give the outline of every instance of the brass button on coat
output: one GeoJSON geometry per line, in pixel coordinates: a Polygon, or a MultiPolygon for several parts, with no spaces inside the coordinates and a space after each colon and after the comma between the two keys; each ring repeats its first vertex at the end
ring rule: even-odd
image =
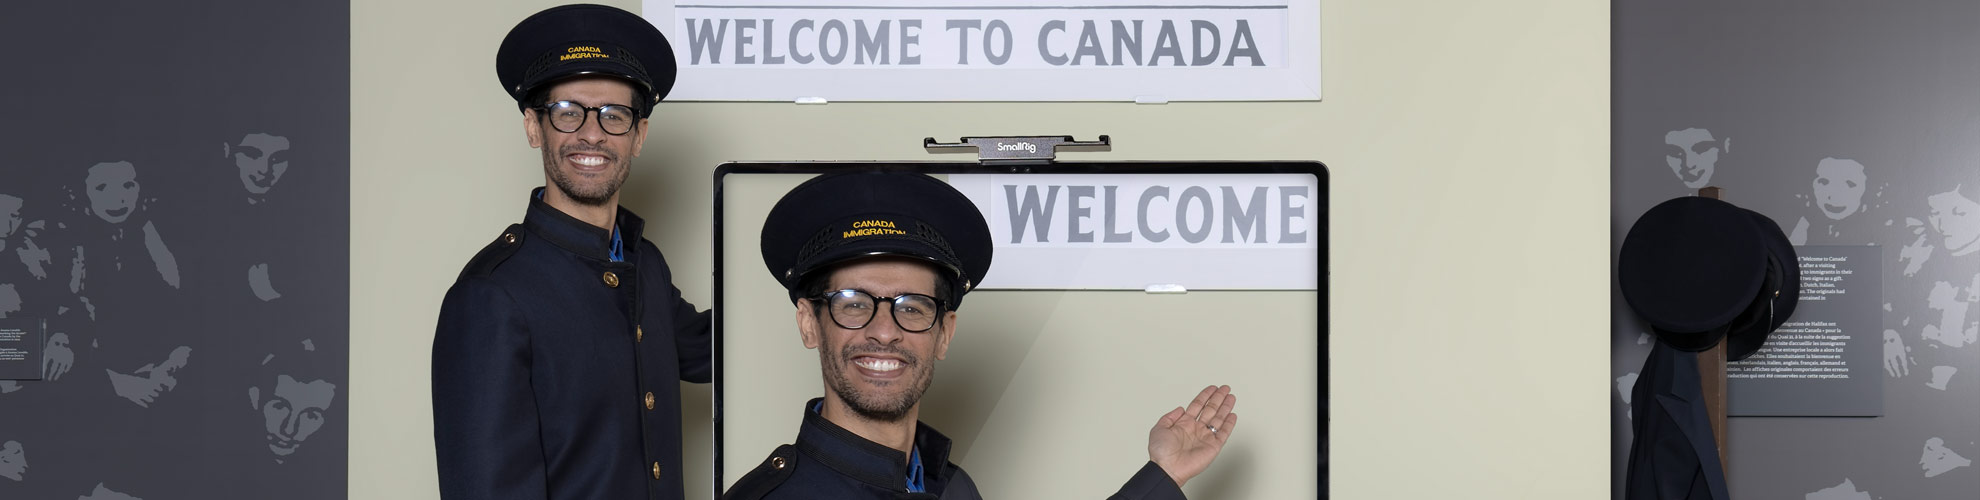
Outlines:
{"type": "Polygon", "coordinates": [[[644,401],[646,409],[653,410],[655,406],[655,399],[653,393],[647,392],[645,395],[644,401]]]}
{"type": "Polygon", "coordinates": [[[654,479],[661,479],[661,471],[660,464],[654,461],[652,468],[652,472],[654,479]]]}
{"type": "Polygon", "coordinates": [[[619,284],[619,278],[615,273],[608,271],[603,274],[603,282],[609,287],[616,288],[619,284]]]}
{"type": "Polygon", "coordinates": [[[643,330],[640,326],[636,325],[636,342],[639,342],[643,340],[643,330]]]}
{"type": "Polygon", "coordinates": [[[785,459],[781,457],[772,457],[771,464],[774,469],[780,470],[784,468],[786,464],[785,459]]]}
{"type": "Polygon", "coordinates": [[[504,233],[503,240],[505,244],[515,244],[517,237],[512,233],[504,233]]]}

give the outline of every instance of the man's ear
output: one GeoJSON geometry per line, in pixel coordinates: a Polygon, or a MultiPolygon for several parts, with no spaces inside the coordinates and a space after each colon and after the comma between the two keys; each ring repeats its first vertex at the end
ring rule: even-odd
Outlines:
{"type": "Polygon", "coordinates": [[[820,339],[820,327],[817,316],[813,307],[813,302],[809,300],[798,300],[795,318],[803,345],[808,349],[817,349],[822,345],[820,339]]]}
{"type": "Polygon", "coordinates": [[[537,118],[536,109],[525,109],[523,113],[523,121],[528,143],[531,148],[539,148],[544,147],[541,132],[541,122],[537,118]]]}
{"type": "Polygon", "coordinates": [[[935,358],[938,360],[946,360],[946,352],[952,338],[959,318],[956,312],[952,311],[948,311],[942,319],[940,330],[936,339],[935,358]]]}
{"type": "Polygon", "coordinates": [[[1731,138],[1727,137],[1722,140],[1720,145],[1722,153],[1730,153],[1731,138]]]}
{"type": "Polygon", "coordinates": [[[634,134],[631,155],[638,158],[642,150],[644,141],[647,135],[649,128],[649,119],[645,118],[641,118],[637,123],[636,130],[634,134]]]}
{"type": "Polygon", "coordinates": [[[231,149],[231,144],[223,142],[223,158],[232,158],[231,149]]]}

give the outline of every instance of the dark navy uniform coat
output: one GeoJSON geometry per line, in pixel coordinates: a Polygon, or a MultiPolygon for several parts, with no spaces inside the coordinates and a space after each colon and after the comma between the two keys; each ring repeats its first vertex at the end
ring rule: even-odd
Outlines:
{"type": "Polygon", "coordinates": [[[1697,353],[1680,351],[1658,341],[1646,361],[1632,392],[1632,440],[1625,481],[1625,498],[1629,500],[1727,500],[1728,492],[1706,410],[1698,370],[1697,353]]]}
{"type": "Polygon", "coordinates": [[[510,226],[467,264],[443,301],[433,348],[432,375],[434,431],[441,496],[450,500],[535,499],[682,499],[679,381],[704,383],[710,380],[709,316],[683,300],[657,247],[642,238],[643,220],[620,207],[616,214],[624,262],[611,261],[612,233],[571,217],[532,197],[523,223],[510,226]]]}
{"type": "MultiPolygon", "coordinates": [[[[839,426],[812,410],[823,398],[807,401],[796,444],[778,447],[765,461],[736,482],[724,496],[724,500],[787,499],[818,499],[978,500],[982,499],[973,479],[949,459],[951,440],[925,424],[917,421],[914,441],[923,463],[923,493],[908,493],[906,486],[909,462],[903,452],[875,443],[839,426]]],[[[1157,465],[1148,461],[1111,499],[1184,500],[1179,486],[1157,465]]]]}

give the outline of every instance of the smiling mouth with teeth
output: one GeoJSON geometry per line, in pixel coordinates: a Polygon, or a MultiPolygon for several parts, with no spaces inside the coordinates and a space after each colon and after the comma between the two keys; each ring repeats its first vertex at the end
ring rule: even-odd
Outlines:
{"type": "Polygon", "coordinates": [[[606,163],[607,159],[602,156],[578,155],[573,155],[568,157],[572,162],[582,166],[598,166],[606,163]]]}
{"type": "Polygon", "coordinates": [[[854,364],[865,369],[878,372],[890,372],[902,368],[905,364],[897,360],[866,357],[860,357],[853,360],[854,364]]]}

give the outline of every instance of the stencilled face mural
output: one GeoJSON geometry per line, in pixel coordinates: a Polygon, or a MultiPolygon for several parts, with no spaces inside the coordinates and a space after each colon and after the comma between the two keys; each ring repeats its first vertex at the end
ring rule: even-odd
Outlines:
{"type": "Polygon", "coordinates": [[[108,162],[97,164],[89,168],[83,184],[89,201],[89,212],[103,220],[114,224],[123,222],[129,218],[136,209],[140,187],[134,165],[129,162],[108,162]]]}
{"type": "Polygon", "coordinates": [[[10,283],[0,283],[0,318],[8,318],[22,311],[23,305],[23,298],[14,284],[10,283]]]}
{"type": "Polygon", "coordinates": [[[0,445],[0,477],[18,481],[23,481],[28,467],[23,445],[17,441],[7,441],[0,445]]]}
{"type": "Polygon", "coordinates": [[[1926,199],[1930,209],[1929,224],[1943,239],[1944,248],[1952,255],[1959,256],[1966,255],[1980,249],[1980,204],[1962,195],[1960,187],[1955,187],[1950,191],[1932,195],[1926,199]]]}
{"type": "Polygon", "coordinates": [[[278,462],[295,453],[301,445],[325,424],[324,413],[333,404],[336,397],[337,385],[320,379],[302,383],[286,373],[277,377],[275,388],[265,401],[261,399],[261,387],[249,388],[250,399],[263,414],[268,448],[275,455],[278,462]]]}
{"type": "MultiPolygon", "coordinates": [[[[1973,498],[1980,485],[1974,454],[1980,435],[1973,410],[1980,397],[1980,264],[1980,154],[1970,116],[1980,116],[1980,92],[1945,92],[1913,81],[1963,82],[1980,62],[1980,51],[1925,59],[1890,56],[1933,52],[1938,47],[1980,45],[1980,31],[1933,20],[1980,17],[1980,4],[1787,10],[1757,5],[1730,7],[1722,2],[1616,3],[1613,64],[1616,72],[1612,121],[1619,161],[1611,167],[1613,245],[1643,209],[1708,184],[1724,188],[1723,199],[1780,223],[1802,262],[1803,293],[1798,307],[1769,344],[1773,359],[1728,366],[1728,387],[1771,377],[1732,370],[1771,363],[1841,363],[1827,381],[1772,380],[1763,398],[1729,388],[1727,406],[1736,416],[1763,403],[1827,404],[1854,390],[1879,406],[1860,415],[1761,413],[1765,418],[1728,418],[1726,481],[1730,497],[1829,500],[1973,498]],[[1864,26],[1907,26],[1911,40],[1882,37],[1837,38],[1837,33],[1864,26]],[[1867,281],[1858,273],[1825,282],[1825,261],[1847,254],[1835,267],[1876,276],[1867,281]],[[1726,172],[1717,170],[1733,151],[1729,134],[1741,143],[1726,172]],[[1661,154],[1666,170],[1641,163],[1661,154]],[[1809,294],[1827,284],[1843,290],[1833,294],[1809,294]],[[1713,9],[1710,22],[1699,22],[1698,10],[1713,9]],[[1823,385],[1824,392],[1788,390],[1823,385]]],[[[1627,498],[1631,446],[1639,441],[1627,417],[1613,415],[1611,499],[1627,498]]],[[[1637,370],[1648,353],[1626,321],[1611,328],[1611,381],[1637,370]]],[[[1613,314],[1636,319],[1626,308],[1613,314]]]]}
{"type": "Polygon", "coordinates": [[[262,133],[251,133],[245,135],[238,143],[225,145],[224,149],[235,164],[243,188],[251,195],[264,195],[277,184],[289,167],[286,153],[290,148],[290,142],[287,137],[262,133]]]}
{"type": "Polygon", "coordinates": [[[1667,165],[1686,188],[1697,189],[1710,185],[1720,155],[1729,148],[1730,138],[1716,139],[1709,130],[1701,128],[1689,128],[1668,132],[1665,137],[1665,142],[1669,147],[1665,157],[1667,165]]]}
{"type": "Polygon", "coordinates": [[[6,194],[0,194],[0,238],[7,238],[12,236],[22,227],[22,216],[21,211],[24,205],[24,200],[17,196],[6,194]]]}
{"type": "Polygon", "coordinates": [[[1830,220],[1841,220],[1855,214],[1862,208],[1866,179],[1865,167],[1855,160],[1832,158],[1825,158],[1818,163],[1812,188],[1816,207],[1830,220]]]}
{"type": "Polygon", "coordinates": [[[1934,477],[1958,468],[1969,466],[1971,462],[1945,446],[1943,439],[1934,437],[1925,442],[1919,463],[1924,472],[1925,477],[1934,477]]]}
{"type": "Polygon", "coordinates": [[[101,500],[250,498],[343,499],[349,496],[346,407],[337,406],[349,372],[350,87],[348,2],[222,2],[208,5],[16,3],[6,5],[7,31],[29,39],[62,39],[73,23],[37,22],[87,12],[92,43],[71,47],[63,58],[40,58],[35,74],[64,75],[56,78],[9,78],[18,126],[0,173],[0,324],[28,332],[4,345],[27,349],[27,359],[0,359],[21,380],[0,380],[0,500],[101,500]],[[257,366],[270,349],[312,338],[321,346],[304,365],[257,366]],[[132,80],[97,69],[115,68],[175,83],[133,91],[132,80]],[[160,55],[203,54],[200,61],[182,65],[160,55]],[[242,406],[243,391],[259,385],[253,406],[242,406]]]}

